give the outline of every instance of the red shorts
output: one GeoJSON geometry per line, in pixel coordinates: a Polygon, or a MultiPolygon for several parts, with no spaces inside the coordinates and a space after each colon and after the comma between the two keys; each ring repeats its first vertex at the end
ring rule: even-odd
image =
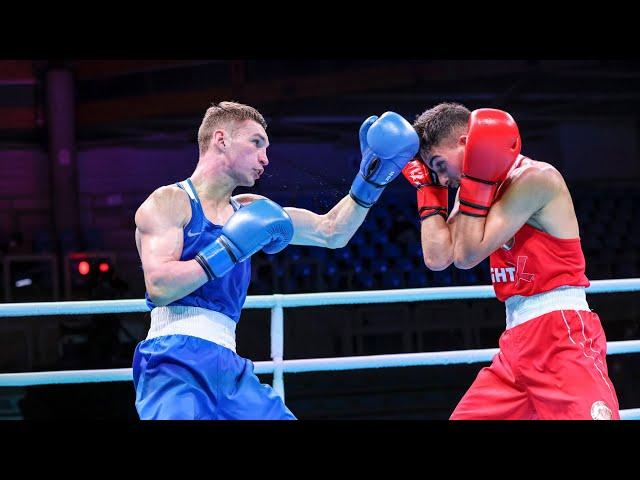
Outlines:
{"type": "Polygon", "coordinates": [[[450,418],[454,420],[475,419],[619,419],[619,405],[614,387],[608,376],[606,361],[606,339],[598,315],[590,311],[562,310],[542,315],[503,332],[499,341],[500,350],[494,357],[490,366],[482,369],[474,382],[459,403],[450,418]]]}

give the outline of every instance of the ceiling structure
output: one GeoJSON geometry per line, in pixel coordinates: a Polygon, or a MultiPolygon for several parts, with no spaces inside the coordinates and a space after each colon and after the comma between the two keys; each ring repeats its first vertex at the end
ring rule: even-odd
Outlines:
{"type": "Polygon", "coordinates": [[[77,143],[86,144],[154,142],[179,143],[194,141],[204,110],[214,101],[232,99],[256,106],[267,118],[270,136],[281,141],[353,141],[353,131],[366,116],[393,110],[410,118],[440,101],[459,101],[472,109],[485,106],[508,109],[519,122],[526,125],[530,135],[543,134],[552,125],[575,118],[635,116],[640,106],[640,61],[566,60],[396,60],[309,60],[80,60],[56,61],[0,60],[0,145],[46,145],[45,86],[46,72],[52,68],[68,68],[74,73],[77,143]]]}

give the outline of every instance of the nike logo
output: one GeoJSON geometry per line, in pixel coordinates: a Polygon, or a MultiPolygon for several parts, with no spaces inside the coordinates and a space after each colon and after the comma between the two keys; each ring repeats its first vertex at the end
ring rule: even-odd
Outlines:
{"type": "Polygon", "coordinates": [[[191,231],[188,231],[187,234],[188,237],[192,237],[200,235],[201,232],[195,232],[195,233],[191,231]]]}

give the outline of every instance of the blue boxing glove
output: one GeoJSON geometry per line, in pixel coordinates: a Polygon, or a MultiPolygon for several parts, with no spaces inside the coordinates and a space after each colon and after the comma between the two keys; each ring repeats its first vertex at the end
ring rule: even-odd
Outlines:
{"type": "Polygon", "coordinates": [[[400,115],[394,112],[385,112],[381,117],[372,116],[366,119],[361,126],[359,131],[362,159],[359,172],[352,184],[350,191],[350,196],[354,201],[365,208],[369,208],[377,201],[387,184],[397,177],[408,162],[417,154],[419,147],[419,138],[411,124],[400,115]]]}
{"type": "Polygon", "coordinates": [[[260,199],[236,211],[223,226],[221,234],[213,243],[198,253],[195,258],[205,271],[209,279],[222,276],[233,268],[235,264],[246,259],[261,249],[267,253],[271,254],[279,252],[287,246],[293,237],[293,224],[291,219],[284,209],[274,202],[267,199],[260,199]]]}

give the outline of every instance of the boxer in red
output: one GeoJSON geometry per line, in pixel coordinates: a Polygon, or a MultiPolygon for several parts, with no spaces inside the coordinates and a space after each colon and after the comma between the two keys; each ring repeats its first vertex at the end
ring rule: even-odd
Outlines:
{"type": "Polygon", "coordinates": [[[460,104],[442,103],[420,114],[413,125],[421,139],[419,156],[404,168],[403,174],[418,191],[418,208],[421,219],[421,236],[425,265],[434,270],[441,270],[453,263],[460,269],[472,268],[489,256],[492,281],[497,298],[506,306],[506,328],[499,340],[499,350],[489,367],[483,368],[452,414],[450,419],[619,419],[619,407],[616,393],[607,371],[605,334],[597,314],[589,309],[584,292],[590,282],[585,275],[585,259],[581,248],[578,225],[570,194],[560,173],[552,165],[520,155],[521,141],[517,125],[509,113],[494,109],[481,109],[471,112],[460,104]],[[459,189],[450,215],[446,187],[459,189]]]}

